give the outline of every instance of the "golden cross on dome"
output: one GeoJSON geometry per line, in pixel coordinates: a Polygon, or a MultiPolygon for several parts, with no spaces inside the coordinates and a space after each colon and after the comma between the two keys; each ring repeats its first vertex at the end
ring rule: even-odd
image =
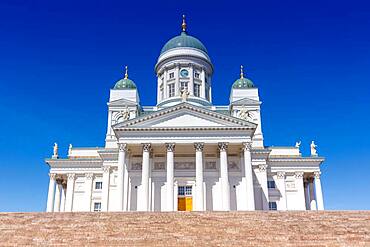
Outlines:
{"type": "Polygon", "coordinates": [[[183,15],[182,18],[182,26],[181,24],[182,28],[182,31],[185,32],[186,32],[186,28],[187,26],[185,20],[185,15],[183,15]]]}
{"type": "Polygon", "coordinates": [[[124,79],[128,79],[128,67],[126,64],[125,69],[125,75],[124,79]]]}
{"type": "Polygon", "coordinates": [[[240,78],[243,79],[244,77],[243,65],[241,65],[240,68],[240,78]]]}

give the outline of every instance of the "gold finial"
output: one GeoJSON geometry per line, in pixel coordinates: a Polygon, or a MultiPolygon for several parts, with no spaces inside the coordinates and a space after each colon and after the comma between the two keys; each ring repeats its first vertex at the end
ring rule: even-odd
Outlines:
{"type": "Polygon", "coordinates": [[[243,65],[241,65],[240,68],[240,78],[243,79],[244,78],[243,65]]]}
{"type": "Polygon", "coordinates": [[[124,79],[128,79],[128,67],[126,64],[125,69],[125,75],[124,79]]]}
{"type": "Polygon", "coordinates": [[[185,32],[186,32],[186,28],[187,26],[185,20],[185,15],[183,15],[182,18],[182,31],[185,32]]]}

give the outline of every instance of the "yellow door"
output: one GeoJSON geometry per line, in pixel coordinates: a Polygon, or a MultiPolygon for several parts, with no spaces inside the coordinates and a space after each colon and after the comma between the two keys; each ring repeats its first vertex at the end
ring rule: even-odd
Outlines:
{"type": "Polygon", "coordinates": [[[178,200],[178,211],[186,211],[186,198],[184,197],[179,197],[178,200]]]}
{"type": "Polygon", "coordinates": [[[186,197],[186,211],[192,211],[192,197],[186,197]]]}

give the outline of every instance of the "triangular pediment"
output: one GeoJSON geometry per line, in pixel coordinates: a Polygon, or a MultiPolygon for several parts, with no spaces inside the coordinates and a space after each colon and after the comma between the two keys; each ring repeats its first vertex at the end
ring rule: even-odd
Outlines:
{"type": "Polygon", "coordinates": [[[238,100],[237,100],[231,103],[233,105],[260,105],[261,103],[262,102],[253,99],[247,98],[243,98],[238,100]]]}
{"type": "Polygon", "coordinates": [[[136,102],[125,99],[122,98],[122,99],[115,100],[108,103],[108,105],[113,106],[136,106],[137,104],[136,102]]]}
{"type": "Polygon", "coordinates": [[[148,114],[141,117],[117,124],[118,125],[113,126],[114,129],[131,128],[184,128],[199,127],[206,128],[229,127],[244,127],[254,129],[256,125],[247,121],[206,109],[202,107],[195,106],[188,103],[181,103],[181,104],[148,114]]]}

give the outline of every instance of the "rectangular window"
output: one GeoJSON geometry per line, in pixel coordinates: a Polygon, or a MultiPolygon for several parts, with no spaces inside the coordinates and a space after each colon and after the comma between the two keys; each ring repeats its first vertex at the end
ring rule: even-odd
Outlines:
{"type": "Polygon", "coordinates": [[[94,212],[100,212],[101,210],[101,202],[95,202],[94,205],[94,212]]]}
{"type": "Polygon", "coordinates": [[[197,72],[195,72],[194,77],[198,79],[200,78],[200,74],[197,72]]]}
{"type": "Polygon", "coordinates": [[[188,82],[181,81],[180,84],[180,88],[181,92],[183,90],[188,90],[188,82]]]}
{"type": "Polygon", "coordinates": [[[178,195],[181,195],[179,196],[184,195],[185,195],[185,187],[183,186],[179,186],[178,189],[178,195]]]}
{"type": "Polygon", "coordinates": [[[200,97],[200,85],[198,84],[194,84],[194,96],[199,97],[200,97]]]}
{"type": "Polygon", "coordinates": [[[205,94],[207,100],[209,100],[209,89],[210,88],[206,87],[205,94]]]}
{"type": "Polygon", "coordinates": [[[270,180],[268,181],[267,182],[267,187],[272,189],[275,188],[276,188],[276,186],[275,181],[271,180],[270,180]]]}
{"type": "Polygon", "coordinates": [[[185,195],[189,196],[192,195],[192,186],[186,186],[185,189],[185,195]]]}
{"type": "Polygon", "coordinates": [[[277,210],[277,203],[275,202],[269,202],[269,210],[277,210]]]}
{"type": "Polygon", "coordinates": [[[171,79],[174,78],[174,72],[171,72],[169,75],[170,80],[171,79]]]}
{"type": "Polygon", "coordinates": [[[175,84],[173,83],[171,84],[169,84],[168,87],[168,91],[169,97],[174,97],[175,95],[175,84]]]}
{"type": "Polygon", "coordinates": [[[102,188],[102,182],[96,182],[95,185],[95,189],[97,190],[101,190],[102,188]]]}

